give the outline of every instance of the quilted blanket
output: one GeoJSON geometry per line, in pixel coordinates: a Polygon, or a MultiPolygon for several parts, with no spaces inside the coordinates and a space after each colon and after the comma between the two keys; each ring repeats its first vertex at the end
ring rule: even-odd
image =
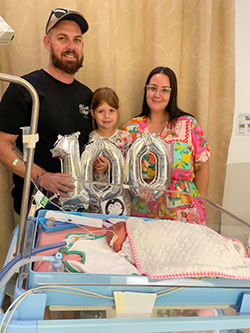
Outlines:
{"type": "MultiPolygon", "coordinates": [[[[140,274],[159,279],[164,278],[205,277],[223,277],[233,279],[250,279],[250,260],[247,256],[246,251],[243,244],[238,240],[224,237],[208,227],[200,225],[167,220],[159,220],[145,221],[142,219],[130,217],[126,222],[126,227],[128,235],[128,240],[130,244],[136,266],[140,274]]],[[[126,257],[125,249],[129,247],[124,246],[123,253],[126,257]]]]}

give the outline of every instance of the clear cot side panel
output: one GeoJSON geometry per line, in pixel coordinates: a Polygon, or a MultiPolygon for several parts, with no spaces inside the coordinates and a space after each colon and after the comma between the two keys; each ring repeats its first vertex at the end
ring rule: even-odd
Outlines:
{"type": "MultiPolygon", "coordinates": [[[[33,247],[36,247],[62,240],[66,234],[71,234],[73,229],[67,229],[64,225],[65,220],[54,229],[46,225],[46,211],[67,214],[75,214],[87,217],[99,218],[103,222],[107,220],[112,221],[123,221],[133,217],[148,222],[158,220],[180,221],[185,225],[193,224],[204,225],[214,230],[220,235],[238,240],[244,245],[245,253],[249,255],[249,239],[250,231],[249,222],[243,220],[232,212],[225,210],[222,206],[207,199],[193,196],[183,191],[175,191],[167,189],[156,189],[151,186],[140,187],[117,184],[92,182],[86,186],[88,195],[80,198],[72,196],[62,200],[55,199],[54,194],[46,195],[54,197],[45,207],[36,213],[36,228],[33,247]],[[62,231],[65,227],[63,238],[58,238],[58,230],[62,231]],[[95,192],[90,187],[96,185],[95,192]],[[70,200],[70,204],[65,200],[70,200]]],[[[33,265],[29,274],[29,288],[49,282],[74,285],[105,285],[117,290],[116,286],[129,287],[136,291],[138,287],[152,288],[162,286],[187,288],[233,288],[250,288],[250,267],[245,275],[248,279],[229,278],[224,276],[207,276],[201,275],[200,277],[182,274],[180,278],[176,275],[165,278],[152,278],[144,274],[137,276],[130,273],[114,273],[110,274],[110,270],[96,273],[89,272],[85,274],[77,272],[72,273],[66,272],[50,271],[46,268],[39,271],[35,270],[33,265]]],[[[192,244],[186,243],[185,254],[193,251],[192,244]]],[[[185,267],[182,271],[190,273],[190,269],[185,267]]],[[[50,255],[57,253],[59,249],[55,249],[50,255]]],[[[47,267],[45,262],[39,267],[47,267]]],[[[79,232],[86,232],[81,228],[79,232]]],[[[178,251],[174,254],[178,257],[178,251]]],[[[105,264],[108,259],[105,257],[105,264]]],[[[204,242],[204,246],[209,245],[204,242]]]]}
{"type": "MultiPolygon", "coordinates": [[[[208,198],[203,198],[199,196],[193,191],[189,193],[179,190],[170,190],[166,187],[158,188],[154,188],[154,183],[141,187],[125,184],[117,184],[93,181],[79,184],[78,180],[74,180],[75,191],[72,193],[66,193],[67,197],[58,196],[54,193],[47,193],[43,191],[44,195],[49,199],[47,205],[43,208],[68,212],[78,212],[118,216],[131,216],[149,219],[166,219],[198,224],[207,226],[224,236],[239,239],[248,249],[248,237],[250,234],[250,221],[246,221],[237,216],[232,212],[225,209],[219,204],[214,202],[208,198]]],[[[55,177],[51,176],[52,182],[55,177]]]]}

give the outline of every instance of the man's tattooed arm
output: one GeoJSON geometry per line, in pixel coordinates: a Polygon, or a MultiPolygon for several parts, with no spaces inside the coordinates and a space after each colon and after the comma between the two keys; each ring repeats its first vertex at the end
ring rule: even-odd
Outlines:
{"type": "Polygon", "coordinates": [[[22,162],[24,161],[23,158],[23,153],[21,151],[15,144],[11,143],[11,150],[16,154],[17,158],[21,160],[22,162]]]}

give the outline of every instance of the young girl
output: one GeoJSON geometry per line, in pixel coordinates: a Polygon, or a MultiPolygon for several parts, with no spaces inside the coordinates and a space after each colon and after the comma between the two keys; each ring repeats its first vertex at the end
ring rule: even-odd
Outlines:
{"type": "MultiPolygon", "coordinates": [[[[94,124],[93,123],[94,130],[90,133],[89,138],[89,142],[95,141],[98,138],[106,138],[117,146],[123,154],[125,156],[126,153],[133,140],[128,132],[117,128],[118,126],[120,111],[119,99],[115,91],[110,88],[105,87],[97,89],[94,93],[91,104],[91,114],[93,118],[94,124]]],[[[94,164],[94,177],[96,181],[108,181],[109,161],[103,155],[99,155],[96,160],[94,164]]],[[[128,207],[127,203],[126,205],[127,209],[128,207]]],[[[128,208],[127,211],[128,214],[128,208]]]]}

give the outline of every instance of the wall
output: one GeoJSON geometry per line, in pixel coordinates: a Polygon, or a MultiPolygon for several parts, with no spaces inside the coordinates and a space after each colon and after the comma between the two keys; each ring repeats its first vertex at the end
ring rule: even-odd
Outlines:
{"type": "Polygon", "coordinates": [[[250,95],[249,91],[250,73],[250,46],[249,42],[250,20],[250,0],[235,0],[235,32],[236,60],[236,79],[235,102],[235,106],[234,127],[229,152],[228,165],[237,163],[250,163],[250,135],[237,135],[237,120],[239,113],[250,113],[250,95]]]}
{"type": "MultiPolygon", "coordinates": [[[[227,165],[227,170],[223,204],[224,207],[250,223],[250,193],[250,135],[238,135],[237,132],[238,117],[240,113],[250,113],[250,95],[249,91],[250,71],[250,47],[249,42],[250,20],[250,0],[235,0],[235,27],[236,65],[236,78],[235,105],[234,126],[230,144],[227,165]]],[[[223,217],[223,222],[225,223],[231,219],[223,217]]],[[[246,229],[246,237],[250,232],[246,229]]]]}

